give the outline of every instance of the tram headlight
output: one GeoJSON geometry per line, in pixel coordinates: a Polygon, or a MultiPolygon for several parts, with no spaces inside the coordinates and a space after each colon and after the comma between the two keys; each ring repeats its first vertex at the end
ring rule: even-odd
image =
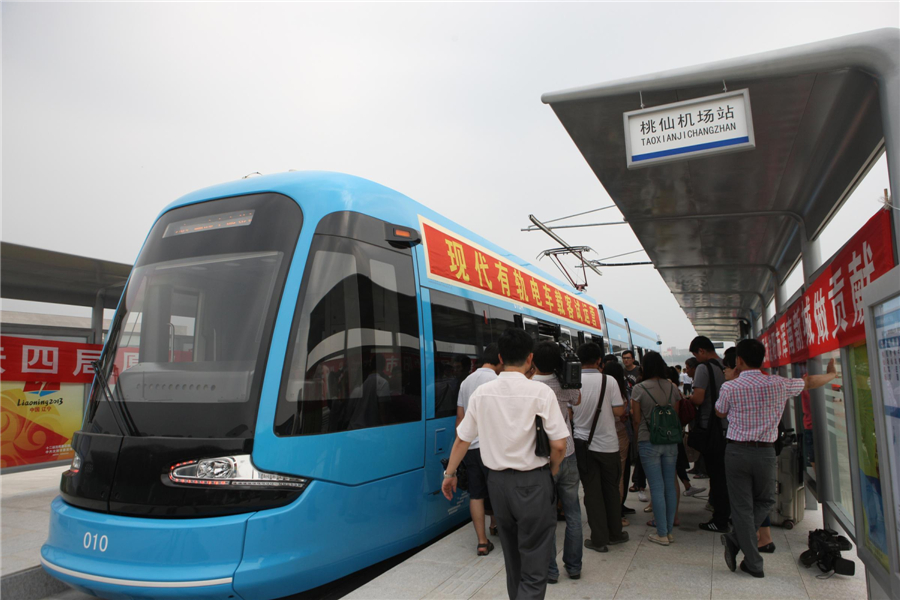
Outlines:
{"type": "Polygon", "coordinates": [[[187,485],[260,487],[279,488],[302,490],[310,483],[307,478],[288,476],[260,471],[252,463],[250,455],[238,455],[195,460],[174,464],[170,469],[169,478],[173,483],[187,485]]]}
{"type": "Polygon", "coordinates": [[[78,453],[75,453],[69,470],[72,473],[77,473],[80,471],[82,464],[82,459],[78,453]]]}

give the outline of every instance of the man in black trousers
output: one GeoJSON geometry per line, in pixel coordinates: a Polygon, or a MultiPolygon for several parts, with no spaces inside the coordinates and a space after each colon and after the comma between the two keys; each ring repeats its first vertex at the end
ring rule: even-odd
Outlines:
{"type": "Polygon", "coordinates": [[[456,469],[464,457],[472,440],[479,438],[482,461],[488,469],[488,490],[497,520],[506,569],[508,595],[511,600],[542,599],[545,595],[556,527],[554,480],[566,451],[566,440],[569,434],[553,391],[545,384],[527,379],[525,375],[532,367],[533,339],[522,329],[507,329],[498,340],[500,359],[504,369],[497,379],[479,386],[472,395],[465,416],[459,425],[442,486],[445,497],[450,501],[456,490],[456,469]],[[536,455],[536,419],[540,416],[552,450],[549,458],[536,455]]]}

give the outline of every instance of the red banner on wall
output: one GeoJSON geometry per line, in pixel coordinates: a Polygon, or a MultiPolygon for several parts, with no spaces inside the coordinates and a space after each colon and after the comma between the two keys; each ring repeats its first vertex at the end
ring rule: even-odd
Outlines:
{"type": "Polygon", "coordinates": [[[537,310],[571,321],[575,324],[600,330],[601,326],[597,307],[563,290],[554,284],[513,264],[492,252],[426,219],[419,217],[425,248],[428,277],[465,289],[474,289],[484,293],[527,305],[537,310]]]}
{"type": "Polygon", "coordinates": [[[858,231],[810,286],[760,338],[766,348],[766,360],[764,367],[777,367],[798,362],[853,344],[865,338],[862,297],[862,289],[895,266],[891,236],[890,214],[884,209],[877,213],[858,231]]]}
{"type": "Polygon", "coordinates": [[[1,336],[0,341],[0,375],[4,381],[35,381],[59,383],[74,383],[91,384],[94,376],[92,362],[100,359],[102,346],[98,345],[50,340],[1,336]]]}

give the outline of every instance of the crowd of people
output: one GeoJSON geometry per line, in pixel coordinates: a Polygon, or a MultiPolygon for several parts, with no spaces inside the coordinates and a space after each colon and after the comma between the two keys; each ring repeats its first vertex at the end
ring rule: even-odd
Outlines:
{"type": "Polygon", "coordinates": [[[482,366],[467,377],[459,389],[456,438],[444,476],[442,491],[449,500],[457,490],[457,467],[465,463],[478,555],[485,556],[495,549],[486,532],[486,517],[491,517],[490,533],[499,537],[505,559],[508,595],[512,599],[544,598],[547,585],[559,582],[555,531],[557,518],[566,520],[562,562],[569,579],[581,578],[583,549],[604,553],[630,539],[627,516],[636,512],[624,505],[628,492],[636,492],[652,514],[647,541],[663,546],[675,544],[680,499],[706,490],[692,483],[687,473],[693,457],[695,478],[708,478],[710,519],[699,528],[720,535],[728,568],[737,571],[736,555],[743,553],[740,570],[754,577],[764,577],[762,553],[776,551],[768,530],[768,516],[775,504],[776,454],[779,423],[788,398],[827,383],[836,376],[833,360],[826,374],[787,379],[761,371],[766,348],[756,340],[742,340],[720,357],[710,339],[698,335],[689,346],[693,356],[683,367],[669,367],[658,352],[645,352],[639,365],[631,351],[605,356],[600,345],[589,341],[576,350],[582,369],[580,390],[567,385],[557,377],[563,359],[560,346],[552,341],[535,342],[525,330],[509,329],[483,353],[482,366]],[[580,481],[589,531],[584,535],[579,497],[580,481]],[[549,448],[539,442],[545,434],[549,448]]]}

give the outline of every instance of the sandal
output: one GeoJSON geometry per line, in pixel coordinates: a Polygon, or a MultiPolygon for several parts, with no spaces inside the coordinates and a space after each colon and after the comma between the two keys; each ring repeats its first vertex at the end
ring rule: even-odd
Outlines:
{"type": "Polygon", "coordinates": [[[491,526],[493,527],[489,527],[490,536],[491,535],[496,537],[497,535],[498,537],[498,527],[496,526],[491,526]]]}
{"type": "Polygon", "coordinates": [[[489,541],[486,543],[477,545],[477,556],[487,556],[494,549],[494,545],[489,541]]]}
{"type": "Polygon", "coordinates": [[[634,485],[633,485],[629,488],[629,492],[637,492],[640,490],[634,485]]]}
{"type": "Polygon", "coordinates": [[[651,513],[653,510],[653,509],[652,505],[649,505],[643,509],[643,512],[647,513],[651,513]]]}

